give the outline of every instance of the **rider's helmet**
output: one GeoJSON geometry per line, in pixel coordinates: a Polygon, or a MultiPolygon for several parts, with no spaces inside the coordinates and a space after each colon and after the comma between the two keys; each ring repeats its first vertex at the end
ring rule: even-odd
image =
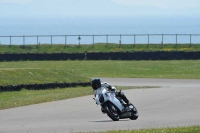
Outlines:
{"type": "Polygon", "coordinates": [[[91,83],[92,83],[92,87],[95,91],[96,90],[100,87],[101,87],[101,82],[99,78],[94,78],[96,79],[93,79],[91,83]]]}

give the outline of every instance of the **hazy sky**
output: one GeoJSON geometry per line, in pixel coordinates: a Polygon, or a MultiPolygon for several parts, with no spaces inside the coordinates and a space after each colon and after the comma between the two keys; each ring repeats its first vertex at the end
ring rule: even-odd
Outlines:
{"type": "Polygon", "coordinates": [[[25,18],[29,17],[38,18],[57,18],[80,17],[124,17],[145,16],[170,16],[174,17],[181,16],[200,16],[200,0],[0,0],[0,18],[25,18]]]}

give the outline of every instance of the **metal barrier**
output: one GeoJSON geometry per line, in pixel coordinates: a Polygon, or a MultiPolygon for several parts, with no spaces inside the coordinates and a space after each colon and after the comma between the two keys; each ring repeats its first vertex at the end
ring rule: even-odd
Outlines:
{"type": "Polygon", "coordinates": [[[140,44],[200,44],[200,34],[108,34],[106,35],[38,35],[8,36],[0,36],[0,45],[28,45],[51,44],[49,45],[56,44],[63,44],[65,45],[70,44],[74,45],[89,44],[102,43],[107,44],[111,43],[120,44],[135,44],[133,45],[140,44]]]}

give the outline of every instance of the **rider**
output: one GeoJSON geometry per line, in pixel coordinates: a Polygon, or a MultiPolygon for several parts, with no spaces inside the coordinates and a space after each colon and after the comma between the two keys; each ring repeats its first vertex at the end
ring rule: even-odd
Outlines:
{"type": "Polygon", "coordinates": [[[120,91],[118,92],[117,92],[115,87],[112,87],[109,83],[105,82],[100,82],[102,81],[98,78],[96,78],[92,80],[92,86],[95,97],[97,93],[98,94],[100,90],[101,87],[107,88],[109,91],[115,91],[116,96],[117,96],[123,99],[123,100],[126,104],[125,103],[125,107],[127,107],[131,104],[127,98],[124,94],[124,93],[120,91]]]}

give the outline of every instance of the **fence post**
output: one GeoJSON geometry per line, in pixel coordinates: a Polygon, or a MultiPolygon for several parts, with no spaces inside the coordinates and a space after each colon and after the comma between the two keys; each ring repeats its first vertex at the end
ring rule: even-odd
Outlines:
{"type": "Polygon", "coordinates": [[[37,38],[37,46],[38,44],[38,34],[36,38],[37,38]]]}
{"type": "Polygon", "coordinates": [[[177,37],[177,33],[176,35],[176,42],[175,49],[177,46],[177,41],[178,43],[177,37]]]}
{"type": "Polygon", "coordinates": [[[10,35],[10,46],[11,48],[12,41],[12,37],[10,35]]]}
{"type": "Polygon", "coordinates": [[[23,36],[23,44],[25,47],[25,36],[23,36]]]}
{"type": "Polygon", "coordinates": [[[149,46],[149,33],[148,36],[148,42],[147,49],[149,46]]]}
{"type": "Polygon", "coordinates": [[[164,35],[162,33],[162,43],[161,44],[163,49],[164,39],[164,35]]]}
{"type": "Polygon", "coordinates": [[[65,34],[65,46],[66,48],[67,40],[67,36],[65,34]]]}
{"type": "Polygon", "coordinates": [[[192,37],[190,33],[190,44],[189,48],[191,48],[192,42],[192,37]]]}
{"type": "Polygon", "coordinates": [[[134,33],[134,46],[135,48],[136,39],[136,35],[134,33]]]}
{"type": "Polygon", "coordinates": [[[106,47],[108,44],[108,35],[106,35],[106,47]]]}
{"type": "Polygon", "coordinates": [[[121,33],[120,35],[119,46],[120,48],[121,46],[121,33]]]}
{"type": "Polygon", "coordinates": [[[93,48],[94,46],[94,34],[93,36],[93,48]]]}
{"type": "Polygon", "coordinates": [[[51,48],[52,46],[52,34],[51,36],[51,48]]]}

